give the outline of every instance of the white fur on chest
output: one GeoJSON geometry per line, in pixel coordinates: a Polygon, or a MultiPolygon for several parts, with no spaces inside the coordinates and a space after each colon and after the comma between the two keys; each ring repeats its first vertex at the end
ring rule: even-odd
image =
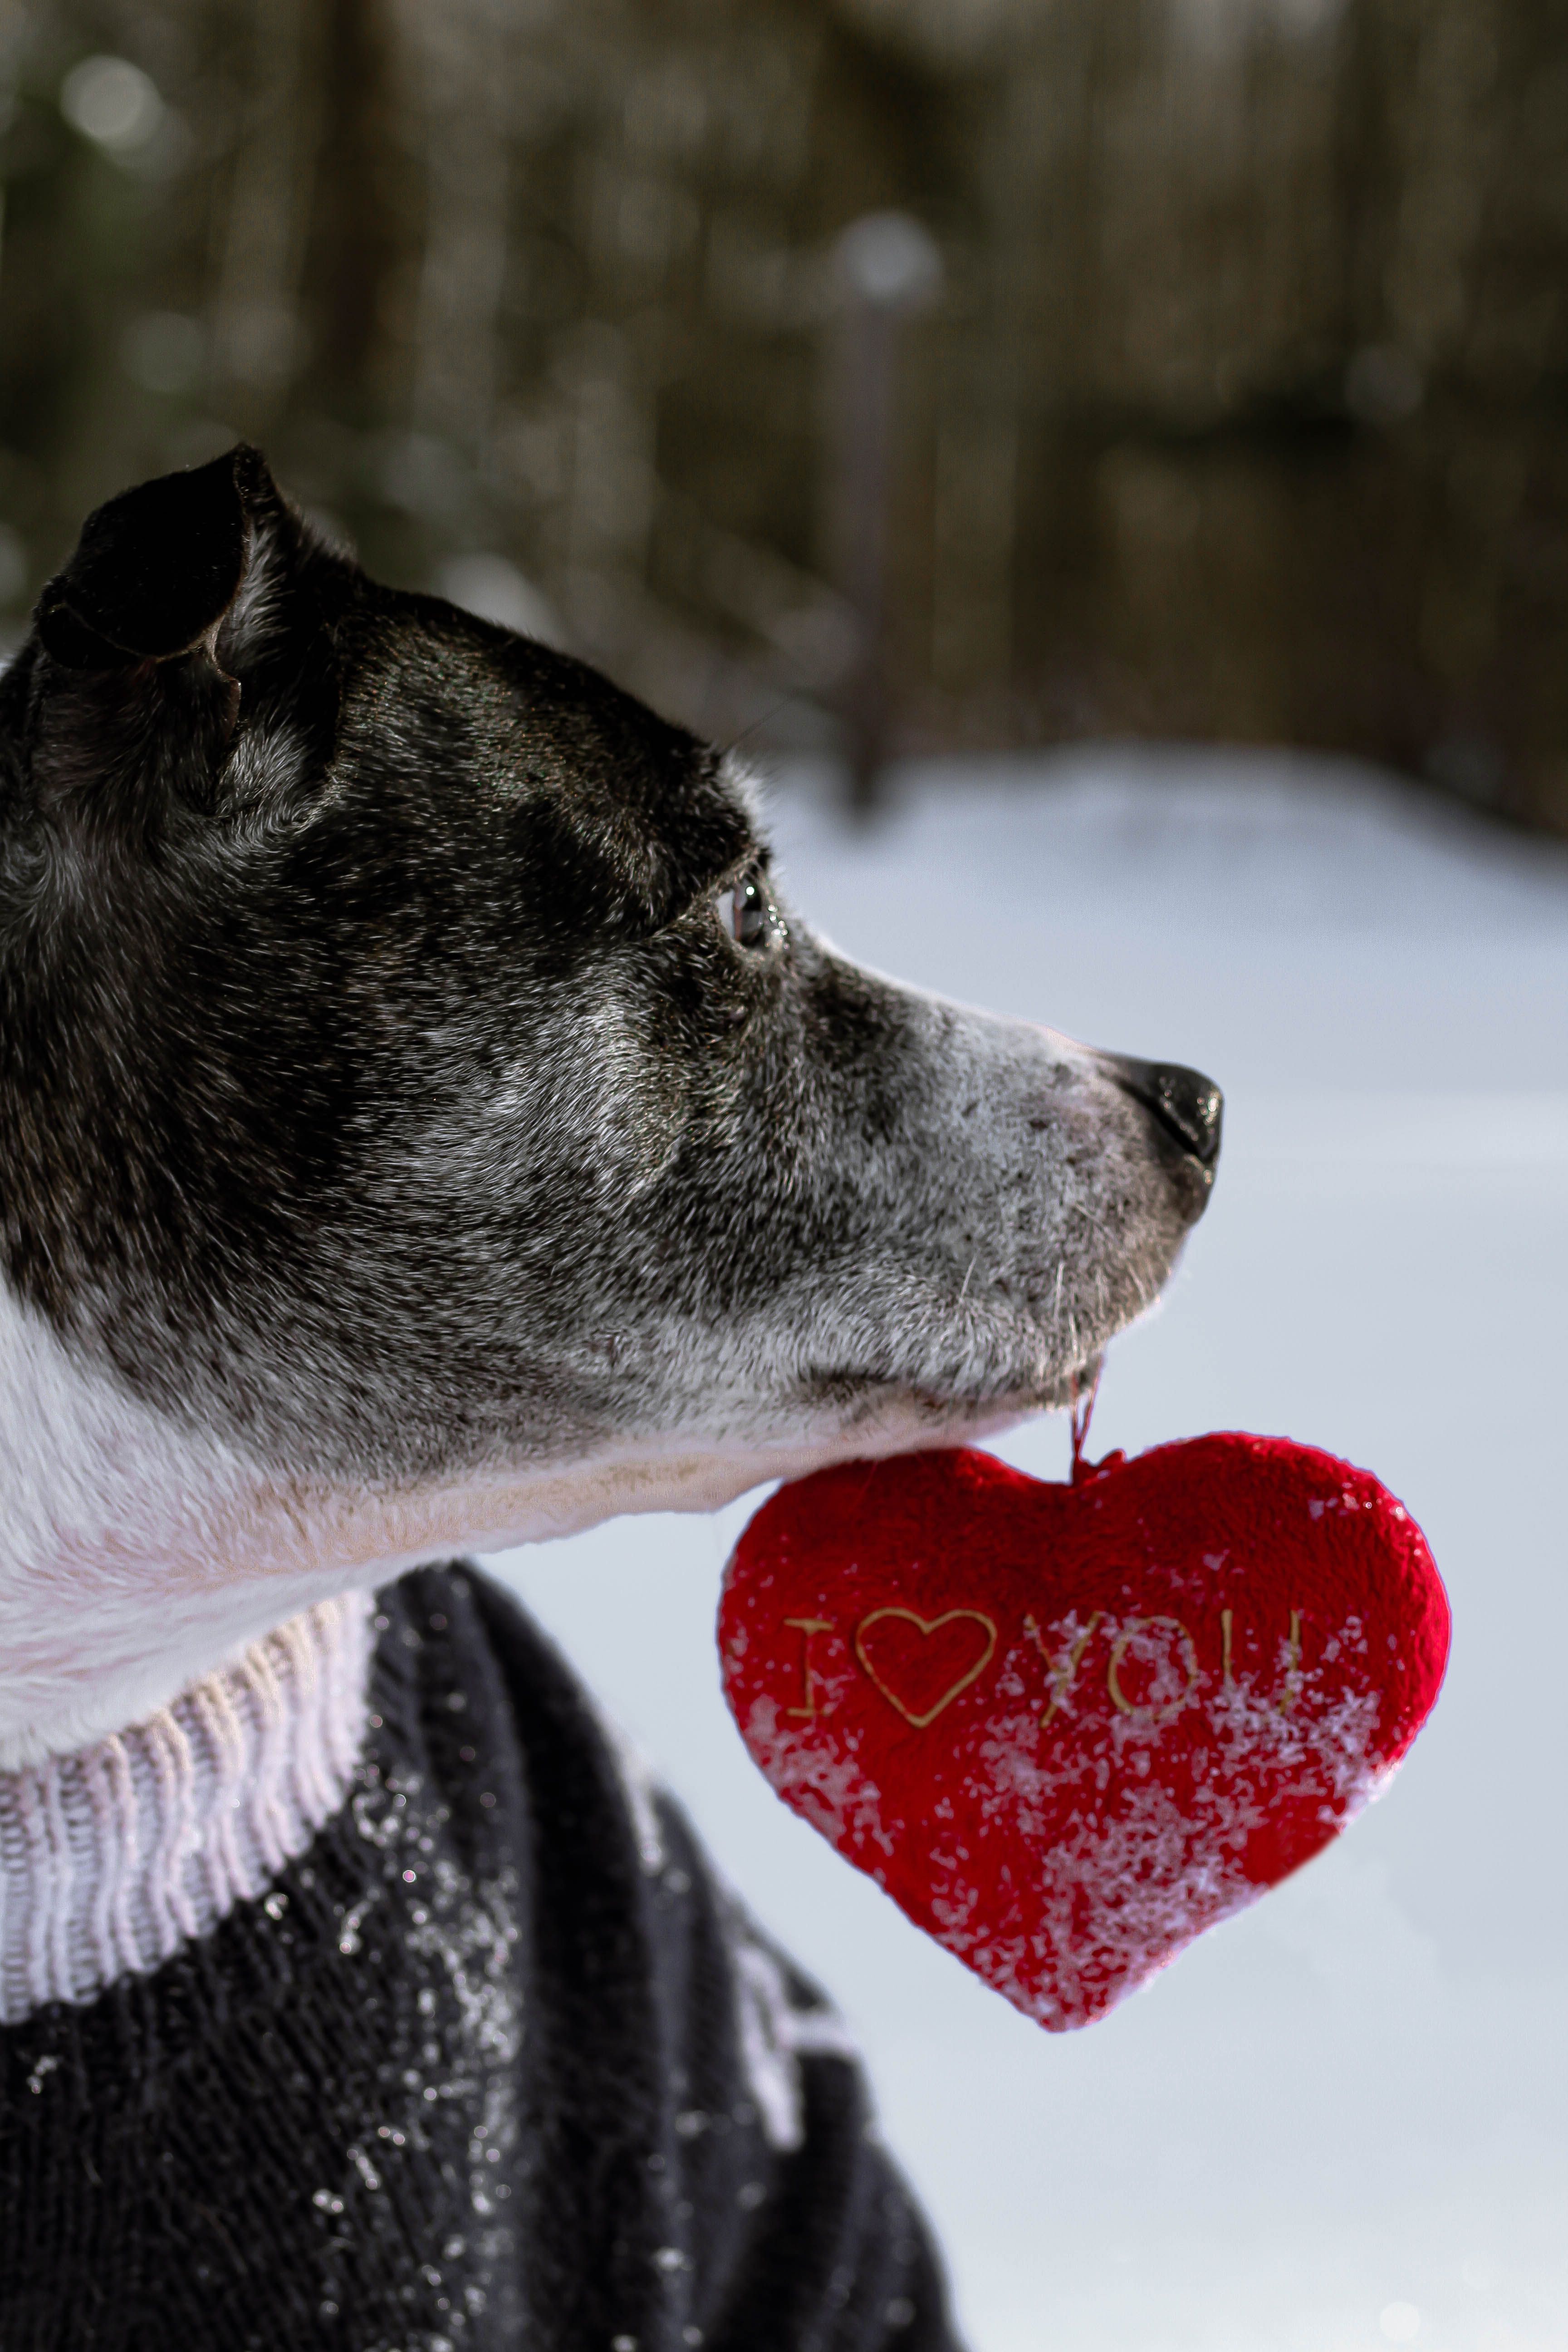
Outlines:
{"type": "MultiPolygon", "coordinates": [[[[256,1484],[224,1446],[184,1433],[100,1377],[79,1369],[51,1330],[0,1285],[0,1770],[65,1752],[152,1716],[178,1692],[269,1629],[241,1605],[226,1564],[256,1484]]],[[[305,1603],[302,1598],[266,1614],[273,1623],[305,1603]]]]}

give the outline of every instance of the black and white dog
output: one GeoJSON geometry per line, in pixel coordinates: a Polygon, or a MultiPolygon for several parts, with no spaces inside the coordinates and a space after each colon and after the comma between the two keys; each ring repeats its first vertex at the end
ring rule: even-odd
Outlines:
{"type": "Polygon", "coordinates": [[[1121,1061],[898,987],[836,955],[778,903],[749,792],[731,763],[573,661],[423,596],[388,592],[313,537],[244,450],[120,497],[93,515],[0,687],[0,2336],[3,2347],[576,2352],[829,2352],[951,2344],[939,2273],[898,2176],[879,2149],[837,2021],[715,1883],[676,1809],[641,1780],[547,1644],[477,1571],[433,1563],[639,1510],[696,1508],[828,1460],[967,1437],[1065,1399],[1112,1333],[1152,1300],[1207,1195],[1219,1141],[1219,1095],[1190,1071],[1121,1061]]]}

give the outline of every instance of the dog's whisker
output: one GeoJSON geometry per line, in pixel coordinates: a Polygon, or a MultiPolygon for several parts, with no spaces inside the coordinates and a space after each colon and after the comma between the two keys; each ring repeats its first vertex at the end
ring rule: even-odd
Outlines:
{"type": "Polygon", "coordinates": [[[793,698],[785,694],[726,741],[725,748],[726,755],[732,755],[752,737],[769,725],[775,717],[788,706],[793,698]]]}

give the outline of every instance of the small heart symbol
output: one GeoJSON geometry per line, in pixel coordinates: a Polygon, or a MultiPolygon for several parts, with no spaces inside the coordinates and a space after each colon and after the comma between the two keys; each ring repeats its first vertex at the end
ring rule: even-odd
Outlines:
{"type": "Polygon", "coordinates": [[[718,1629],[726,1695],[749,1750],[780,1795],[924,1928],[1029,2015],[1055,2031],[1097,2018],[1205,1927],[1251,1901],[1331,1842],[1388,1778],[1436,1699],[1450,1633],[1446,1595],[1415,1522],[1371,1475],[1289,1442],[1226,1433],[1108,1463],[1073,1486],[1034,1481],[976,1451],[937,1452],[831,1469],[779,1489],[745,1529],[727,1570],[718,1629]]]}
{"type": "MultiPolygon", "coordinates": [[[[873,1611],[861,1620],[854,1634],[855,1654],[876,1687],[894,1708],[916,1729],[930,1726],[959,1695],[977,1679],[994,1653],[997,1633],[995,1622],[978,1611],[963,1608],[952,1609],[928,1622],[907,1608],[888,1606],[873,1611]],[[873,1627],[889,1621],[901,1621],[916,1627],[924,1640],[953,1622],[967,1622],[984,1630],[984,1646],[973,1664],[946,1685],[930,1706],[918,1712],[900,1697],[867,1654],[867,1637],[873,1627]]],[[[899,1662],[908,1689],[911,1668],[914,1679],[928,1682],[928,1695],[931,1661],[910,1656],[907,1649],[899,1662]]]]}

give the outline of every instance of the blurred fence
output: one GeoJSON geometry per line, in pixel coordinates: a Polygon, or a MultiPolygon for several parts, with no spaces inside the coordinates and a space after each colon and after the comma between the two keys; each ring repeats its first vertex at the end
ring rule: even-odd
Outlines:
{"type": "Polygon", "coordinates": [[[5,215],[0,272],[0,587],[14,630],[86,507],[132,478],[256,436],[301,499],[353,539],[373,568],[557,635],[707,730],[848,740],[867,771],[889,750],[1129,730],[1341,746],[1391,759],[1525,820],[1568,831],[1568,19],[1560,0],[0,0],[5,215]],[[930,256],[890,298],[847,228],[891,211],[925,230],[930,256]]]}

